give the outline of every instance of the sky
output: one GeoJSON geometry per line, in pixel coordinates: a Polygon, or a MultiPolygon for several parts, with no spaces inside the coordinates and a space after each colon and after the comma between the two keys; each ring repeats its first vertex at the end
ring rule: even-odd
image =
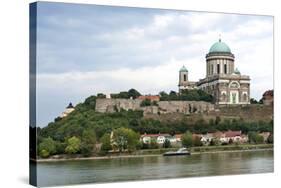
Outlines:
{"type": "Polygon", "coordinates": [[[273,88],[273,17],[267,16],[232,14],[154,9],[105,6],[74,4],[39,2],[37,12],[37,100],[37,126],[45,126],[64,111],[69,102],[76,104],[84,101],[86,97],[100,93],[115,93],[135,88],[143,94],[157,94],[162,91],[178,90],[178,71],[184,65],[189,70],[189,81],[198,81],[206,76],[206,65],[205,56],[213,43],[217,42],[220,35],[222,41],[228,44],[235,57],[235,66],[240,70],[241,74],[249,75],[251,79],[250,93],[252,98],[259,100],[262,96],[263,92],[273,88]]]}

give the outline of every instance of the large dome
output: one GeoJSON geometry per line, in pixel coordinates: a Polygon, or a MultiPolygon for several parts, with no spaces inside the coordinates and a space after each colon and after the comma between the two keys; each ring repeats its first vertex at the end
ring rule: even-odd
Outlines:
{"type": "Polygon", "coordinates": [[[213,44],[210,49],[209,52],[210,53],[222,52],[223,53],[231,53],[231,51],[229,47],[226,43],[220,41],[222,40],[220,38],[219,41],[213,44]]]}

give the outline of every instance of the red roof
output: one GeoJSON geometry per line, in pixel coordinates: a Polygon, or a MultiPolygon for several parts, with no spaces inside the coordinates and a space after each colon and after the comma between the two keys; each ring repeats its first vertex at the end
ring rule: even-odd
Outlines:
{"type": "Polygon", "coordinates": [[[263,97],[268,96],[273,96],[273,90],[266,90],[268,91],[264,92],[263,97]]]}
{"type": "Polygon", "coordinates": [[[241,134],[241,131],[229,131],[225,132],[225,137],[230,137],[241,136],[242,132],[241,134]]]}

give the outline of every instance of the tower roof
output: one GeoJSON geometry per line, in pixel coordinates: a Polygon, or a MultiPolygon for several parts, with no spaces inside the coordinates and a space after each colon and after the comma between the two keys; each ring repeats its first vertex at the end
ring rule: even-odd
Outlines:
{"type": "Polygon", "coordinates": [[[67,109],[70,108],[74,108],[71,102],[70,102],[68,106],[66,107],[67,109]]]}
{"type": "Polygon", "coordinates": [[[188,72],[188,71],[185,66],[182,66],[182,67],[179,72],[188,72]]]}
{"type": "Polygon", "coordinates": [[[226,53],[231,53],[231,50],[227,44],[221,41],[221,39],[219,39],[219,41],[213,44],[210,49],[209,52],[209,53],[213,53],[217,52],[221,53],[219,52],[226,53]]]}
{"type": "Polygon", "coordinates": [[[239,70],[236,68],[234,71],[235,74],[241,74],[239,70]]]}

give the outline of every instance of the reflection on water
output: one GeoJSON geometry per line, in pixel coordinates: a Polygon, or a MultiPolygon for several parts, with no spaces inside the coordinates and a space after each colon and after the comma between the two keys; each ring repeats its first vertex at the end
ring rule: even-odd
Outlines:
{"type": "Polygon", "coordinates": [[[96,160],[76,161],[55,162],[47,163],[38,163],[37,169],[38,177],[38,185],[41,186],[64,185],[68,184],[91,183],[103,182],[124,181],[133,180],[156,179],[173,178],[199,176],[226,175],[234,174],[257,173],[273,172],[273,151],[256,151],[252,152],[240,152],[226,153],[202,154],[187,156],[181,156],[165,157],[161,156],[153,157],[131,158],[109,159],[96,160]]]}

